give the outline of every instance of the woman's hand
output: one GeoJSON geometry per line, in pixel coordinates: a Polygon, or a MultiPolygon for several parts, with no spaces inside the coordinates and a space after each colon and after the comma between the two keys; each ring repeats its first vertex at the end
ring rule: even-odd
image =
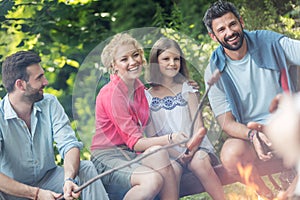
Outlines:
{"type": "MultiPolygon", "coordinates": [[[[177,133],[173,133],[172,136],[171,142],[176,143],[180,143],[186,141],[188,138],[187,134],[186,134],[183,132],[175,132],[177,133]]],[[[179,146],[185,146],[185,144],[183,143],[179,146]]]]}

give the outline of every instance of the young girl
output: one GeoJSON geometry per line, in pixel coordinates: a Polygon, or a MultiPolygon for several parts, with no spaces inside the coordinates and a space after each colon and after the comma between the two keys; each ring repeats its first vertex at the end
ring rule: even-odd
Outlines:
{"type": "MultiPolygon", "coordinates": [[[[110,82],[101,89],[96,100],[96,132],[92,140],[91,151],[92,149],[92,160],[96,167],[99,173],[101,173],[127,163],[141,154],[136,152],[147,153],[153,149],[171,142],[179,142],[185,140],[186,136],[182,133],[175,133],[171,141],[167,136],[163,136],[155,138],[147,138],[143,137],[144,128],[148,121],[149,115],[149,108],[144,90],[144,86],[139,79],[144,64],[146,63],[143,50],[140,44],[128,34],[116,34],[104,49],[101,56],[102,62],[112,73],[110,78],[110,82]]],[[[168,152],[161,150],[137,163],[115,171],[107,175],[102,178],[103,183],[112,200],[117,193],[125,191],[124,198],[116,196],[116,199],[142,200],[153,199],[157,196],[161,199],[167,199],[178,200],[178,188],[175,177],[175,172],[169,158],[168,152]]]]}
{"type": "MultiPolygon", "coordinates": [[[[151,87],[146,93],[151,112],[151,121],[155,131],[147,134],[150,136],[159,136],[170,135],[174,132],[182,131],[189,135],[193,118],[197,117],[193,131],[196,133],[203,125],[201,116],[195,116],[198,104],[198,98],[193,88],[187,84],[188,78],[188,71],[182,51],[176,41],[166,38],[161,38],[155,43],[150,52],[149,67],[146,71],[146,80],[149,81],[151,87]]],[[[221,200],[225,198],[222,185],[211,164],[218,160],[213,152],[213,148],[204,131],[201,146],[195,148],[187,154],[184,153],[185,149],[180,147],[176,147],[169,152],[172,158],[176,160],[182,167],[187,168],[194,173],[203,185],[206,191],[210,194],[213,199],[221,200]]],[[[176,175],[181,176],[183,169],[176,175]]],[[[177,182],[181,179],[177,177],[177,182]]]]}

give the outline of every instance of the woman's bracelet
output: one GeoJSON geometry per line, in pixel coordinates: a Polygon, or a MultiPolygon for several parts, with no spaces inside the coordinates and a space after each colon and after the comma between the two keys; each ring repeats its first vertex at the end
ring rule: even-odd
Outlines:
{"type": "Polygon", "coordinates": [[[38,186],[35,194],[34,200],[38,200],[38,197],[40,188],[38,186]]]}
{"type": "Polygon", "coordinates": [[[256,135],[258,131],[256,130],[250,129],[250,131],[248,133],[248,138],[251,143],[253,143],[253,139],[255,135],[256,135]]]}
{"type": "Polygon", "coordinates": [[[168,140],[171,145],[173,143],[172,136],[173,133],[171,132],[168,136],[168,140]]]}

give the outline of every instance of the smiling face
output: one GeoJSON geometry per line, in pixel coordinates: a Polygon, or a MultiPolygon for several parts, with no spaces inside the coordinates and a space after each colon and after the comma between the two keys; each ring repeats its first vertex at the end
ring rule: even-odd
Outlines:
{"type": "Polygon", "coordinates": [[[221,17],[217,18],[212,21],[212,29],[213,33],[210,33],[210,37],[215,41],[219,42],[224,48],[229,50],[236,51],[240,49],[244,43],[244,32],[243,34],[244,23],[242,19],[238,19],[233,13],[229,12],[230,13],[227,13],[221,17]]]}
{"type": "Polygon", "coordinates": [[[176,48],[172,47],[162,52],[158,57],[158,62],[160,71],[164,78],[174,78],[178,73],[180,69],[180,53],[176,48]]]}
{"type": "Polygon", "coordinates": [[[35,65],[28,66],[26,70],[26,71],[29,76],[29,79],[26,83],[24,80],[24,87],[25,89],[23,97],[27,99],[26,100],[31,102],[33,103],[39,101],[43,99],[43,91],[44,87],[48,85],[48,81],[45,76],[44,74],[44,70],[42,68],[39,64],[33,64],[35,65]]]}
{"type": "Polygon", "coordinates": [[[130,82],[133,81],[138,78],[141,74],[143,62],[142,56],[141,53],[143,53],[132,44],[125,44],[120,46],[116,49],[113,65],[114,70],[116,70],[118,75],[126,82],[130,82]]]}

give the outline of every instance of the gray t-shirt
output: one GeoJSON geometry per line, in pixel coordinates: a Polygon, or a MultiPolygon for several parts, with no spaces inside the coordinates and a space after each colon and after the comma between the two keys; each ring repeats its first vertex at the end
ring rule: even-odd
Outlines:
{"type": "MultiPolygon", "coordinates": [[[[250,54],[246,54],[242,60],[232,60],[227,56],[226,63],[227,67],[225,69],[235,85],[242,101],[242,110],[244,122],[245,124],[251,121],[256,121],[264,124],[269,117],[269,106],[272,100],[277,94],[282,92],[280,85],[280,74],[279,72],[257,67],[256,62],[252,59],[250,54]]],[[[218,85],[220,88],[213,85],[208,95],[212,109],[216,117],[227,112],[231,111],[229,103],[219,81],[218,85]]],[[[279,41],[288,59],[288,65],[291,66],[295,65],[300,66],[300,58],[299,54],[300,50],[300,41],[291,39],[286,37],[284,37],[279,41]]],[[[205,72],[205,82],[207,82],[211,76],[211,70],[209,65],[205,72]]]]}

